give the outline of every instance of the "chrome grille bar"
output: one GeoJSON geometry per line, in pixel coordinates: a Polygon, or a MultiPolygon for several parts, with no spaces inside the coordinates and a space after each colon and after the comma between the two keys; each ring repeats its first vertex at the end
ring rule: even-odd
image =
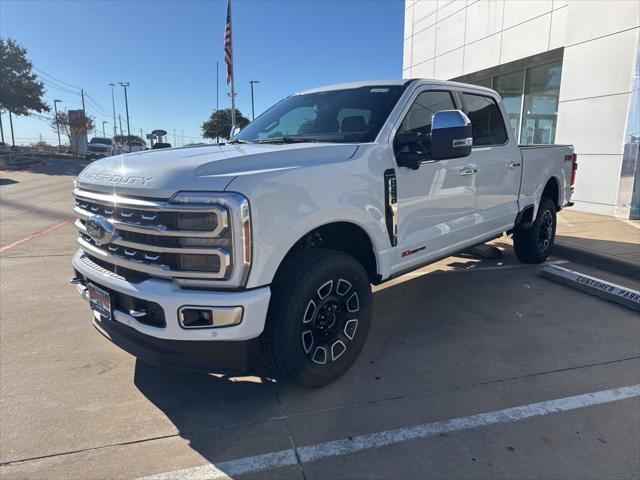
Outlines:
{"type": "MultiPolygon", "coordinates": [[[[150,234],[161,236],[176,237],[216,238],[223,232],[227,224],[226,220],[218,225],[214,231],[190,230],[169,230],[165,225],[148,225],[125,222],[111,218],[106,219],[118,230],[122,230],[135,233],[150,234]],[[224,227],[219,226],[224,225],[224,227]]],[[[86,220],[94,214],[77,206],[73,210],[79,218],[86,220]]],[[[194,211],[192,210],[180,209],[175,211],[194,211]]],[[[213,212],[212,208],[205,211],[213,212]]],[[[223,217],[227,215],[223,212],[222,214],[223,217]]]]}
{"type": "Polygon", "coordinates": [[[87,253],[109,263],[125,268],[146,273],[153,276],[167,278],[219,279],[224,278],[230,265],[230,255],[223,249],[218,249],[216,254],[220,260],[220,270],[216,272],[191,271],[173,270],[166,265],[149,263],[137,260],[131,260],[94,245],[80,237],[78,237],[77,241],[81,249],[87,253]]]}
{"type": "MultiPolygon", "coordinates": [[[[183,254],[218,255],[220,249],[219,247],[211,248],[199,248],[177,247],[167,247],[124,240],[120,238],[113,238],[110,243],[109,250],[114,251],[111,246],[113,245],[131,249],[148,251],[153,252],[183,254]]],[[[87,234],[87,229],[80,219],[76,219],[75,226],[80,232],[87,234]]]]}

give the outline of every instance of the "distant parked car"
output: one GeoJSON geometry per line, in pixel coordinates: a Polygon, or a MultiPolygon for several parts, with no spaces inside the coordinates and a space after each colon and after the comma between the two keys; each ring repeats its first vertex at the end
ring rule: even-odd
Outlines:
{"type": "Polygon", "coordinates": [[[119,144],[117,147],[117,154],[128,153],[142,151],[147,149],[146,145],[143,141],[132,140],[123,145],[119,144]]]}
{"type": "Polygon", "coordinates": [[[159,149],[168,148],[172,148],[172,146],[170,143],[166,143],[158,142],[159,143],[155,143],[152,147],[152,149],[159,149]]]}
{"type": "Polygon", "coordinates": [[[86,158],[99,158],[114,155],[116,152],[117,145],[115,141],[111,138],[101,137],[92,138],[87,146],[86,158]]]}

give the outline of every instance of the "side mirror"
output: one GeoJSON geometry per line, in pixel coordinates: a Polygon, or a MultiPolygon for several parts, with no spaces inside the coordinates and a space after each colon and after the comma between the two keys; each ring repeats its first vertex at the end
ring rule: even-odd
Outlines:
{"type": "Polygon", "coordinates": [[[429,142],[429,135],[421,133],[406,132],[408,133],[398,133],[395,138],[395,144],[397,160],[399,165],[415,170],[419,168],[422,162],[428,159],[426,151],[426,143],[429,142]],[[401,150],[409,150],[407,151],[399,151],[401,150]]]}
{"type": "Polygon", "coordinates": [[[229,140],[230,139],[236,136],[241,131],[241,127],[238,125],[233,125],[231,128],[229,136],[229,140]]]}
{"type": "Polygon", "coordinates": [[[435,160],[464,157],[470,155],[473,143],[472,138],[472,128],[470,120],[462,111],[456,110],[446,110],[437,112],[433,115],[431,133],[431,158],[435,160]]]}

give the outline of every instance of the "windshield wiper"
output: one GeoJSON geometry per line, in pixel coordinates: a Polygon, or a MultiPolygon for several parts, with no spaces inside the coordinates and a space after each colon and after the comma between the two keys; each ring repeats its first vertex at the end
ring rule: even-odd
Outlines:
{"type": "Polygon", "coordinates": [[[319,142],[319,140],[312,138],[300,137],[296,137],[280,136],[282,137],[277,137],[262,139],[256,142],[261,144],[274,143],[280,143],[284,144],[299,143],[315,142],[319,142]]]}

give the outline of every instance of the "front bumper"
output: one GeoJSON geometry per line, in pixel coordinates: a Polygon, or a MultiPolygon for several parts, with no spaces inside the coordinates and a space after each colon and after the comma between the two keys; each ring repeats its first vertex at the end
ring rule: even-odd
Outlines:
{"type": "Polygon", "coordinates": [[[255,368],[259,364],[260,355],[256,339],[241,341],[218,341],[212,342],[196,341],[164,340],[143,334],[132,328],[117,321],[94,315],[94,327],[114,344],[143,361],[161,367],[180,368],[210,372],[233,374],[245,373],[255,368]]]}
{"type": "MultiPolygon", "coordinates": [[[[75,270],[84,283],[90,282],[103,289],[147,302],[152,302],[160,306],[164,312],[165,326],[154,326],[140,322],[123,309],[114,308],[111,321],[94,312],[94,324],[103,334],[117,345],[136,356],[151,363],[194,368],[205,368],[211,371],[240,371],[232,364],[243,363],[239,358],[246,360],[250,355],[251,346],[263,331],[270,298],[270,287],[239,291],[210,291],[182,289],[169,280],[152,278],[136,283],[131,283],[90,266],[90,262],[86,262],[84,253],[79,250],[73,257],[72,263],[75,270]],[[237,325],[215,328],[184,329],[180,325],[178,317],[179,308],[186,305],[192,306],[225,307],[243,307],[242,321],[237,325]]],[[[86,299],[86,287],[80,283],[77,290],[86,299]]]]}

